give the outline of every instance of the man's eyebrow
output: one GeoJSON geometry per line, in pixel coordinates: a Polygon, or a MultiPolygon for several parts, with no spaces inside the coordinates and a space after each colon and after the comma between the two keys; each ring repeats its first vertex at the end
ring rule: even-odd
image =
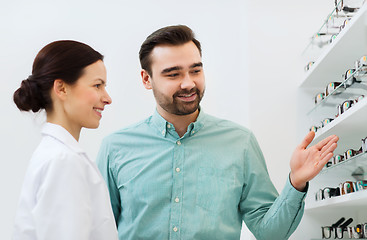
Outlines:
{"type": "Polygon", "coordinates": [[[202,67],[203,65],[203,63],[201,62],[197,63],[195,63],[190,66],[189,68],[202,67]]]}
{"type": "Polygon", "coordinates": [[[176,66],[174,67],[172,67],[164,69],[161,71],[161,74],[169,73],[170,72],[180,70],[182,69],[182,67],[176,66]]]}

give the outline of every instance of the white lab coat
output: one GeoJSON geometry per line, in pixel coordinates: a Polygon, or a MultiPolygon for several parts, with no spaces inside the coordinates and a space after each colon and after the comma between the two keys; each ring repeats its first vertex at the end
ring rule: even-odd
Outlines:
{"type": "Polygon", "coordinates": [[[33,155],[25,177],[15,221],[13,240],[117,240],[116,226],[110,203],[108,191],[104,181],[95,163],[90,160],[70,133],[57,124],[46,123],[42,131],[43,137],[41,142],[33,155]]]}

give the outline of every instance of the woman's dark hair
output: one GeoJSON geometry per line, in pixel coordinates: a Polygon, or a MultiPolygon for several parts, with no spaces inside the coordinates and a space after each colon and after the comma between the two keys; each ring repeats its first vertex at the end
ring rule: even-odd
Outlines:
{"type": "Polygon", "coordinates": [[[139,53],[139,56],[141,67],[147,71],[150,76],[152,76],[151,64],[152,64],[150,55],[154,48],[158,45],[162,45],[166,44],[176,46],[184,44],[191,41],[195,44],[199,51],[201,56],[202,52],[200,42],[196,39],[194,34],[192,30],[188,27],[184,25],[175,25],[173,26],[169,26],[159,29],[148,36],[141,46],[139,53]]]}
{"type": "Polygon", "coordinates": [[[66,83],[72,85],[82,76],[84,68],[91,64],[95,63],[99,60],[103,60],[103,56],[86,44],[80,42],[69,40],[63,40],[50,43],[40,50],[35,59],[33,64],[32,73],[27,79],[23,80],[20,87],[14,92],[13,99],[18,108],[23,111],[30,111],[37,112],[42,109],[48,110],[52,110],[51,89],[56,79],[61,79],[66,83]]]}

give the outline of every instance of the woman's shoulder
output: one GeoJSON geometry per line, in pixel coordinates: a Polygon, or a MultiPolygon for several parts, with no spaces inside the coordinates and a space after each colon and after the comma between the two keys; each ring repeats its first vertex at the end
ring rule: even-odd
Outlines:
{"type": "Polygon", "coordinates": [[[46,136],[42,138],[40,143],[33,154],[31,160],[31,165],[40,167],[41,168],[47,167],[54,164],[59,165],[64,167],[80,165],[84,165],[85,161],[81,155],[71,149],[66,145],[50,136],[46,136]]]}

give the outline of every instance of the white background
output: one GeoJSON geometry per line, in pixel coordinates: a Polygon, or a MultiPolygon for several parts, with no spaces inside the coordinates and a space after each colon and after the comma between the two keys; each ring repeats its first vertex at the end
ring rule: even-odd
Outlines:
{"type": "MultiPolygon", "coordinates": [[[[322,22],[333,6],[333,0],[315,1],[300,1],[282,0],[278,1],[232,0],[223,1],[205,0],[174,1],[170,0],[112,1],[62,1],[56,2],[35,0],[31,1],[9,1],[1,0],[0,15],[0,84],[0,105],[3,113],[0,128],[0,149],[2,153],[0,171],[1,205],[0,239],[10,239],[18,199],[23,179],[30,156],[40,140],[39,130],[44,118],[42,114],[20,113],[12,101],[12,94],[19,86],[21,81],[31,74],[31,67],[35,56],[42,47],[51,41],[63,39],[73,39],[87,43],[104,55],[108,74],[108,90],[113,100],[113,105],[106,107],[100,129],[94,130],[83,130],[80,141],[92,159],[95,159],[102,138],[111,132],[145,118],[153,112],[155,104],[152,94],[141,85],[138,53],[140,45],[150,33],[161,27],[176,24],[185,24],[192,28],[201,42],[203,50],[203,59],[207,85],[206,94],[202,103],[203,110],[210,114],[237,122],[251,129],[255,134],[265,155],[270,176],[279,192],[283,189],[289,170],[289,160],[293,150],[300,140],[297,128],[297,87],[303,76],[303,66],[299,61],[302,52],[308,43],[309,37],[320,27],[322,22]]],[[[246,232],[241,239],[251,239],[246,232]]]]}

